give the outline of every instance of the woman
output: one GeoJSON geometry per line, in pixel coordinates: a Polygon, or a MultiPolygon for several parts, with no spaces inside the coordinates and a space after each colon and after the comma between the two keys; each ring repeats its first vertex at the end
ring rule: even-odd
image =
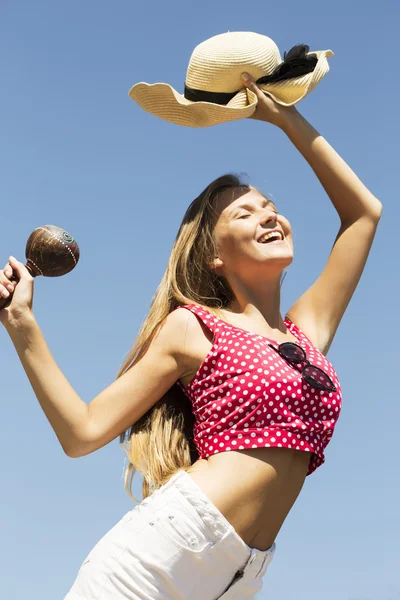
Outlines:
{"type": "Polygon", "coordinates": [[[278,126],[308,161],[337,210],[341,225],[328,261],[317,281],[295,302],[284,319],[280,315],[280,275],[294,257],[290,223],[264,195],[229,175],[215,181],[189,206],[178,233],[165,274],[135,344],[116,381],[87,405],[75,393],[51,356],[32,312],[33,280],[23,265],[12,257],[0,275],[0,292],[7,298],[7,288],[14,293],[11,304],[0,312],[0,318],[16,349],[36,395],[68,457],[83,456],[107,444],[117,436],[128,440],[129,467],[125,476],[128,490],[136,467],[143,473],[143,500],[99,541],[83,563],[66,599],[181,599],[252,598],[261,589],[263,576],[275,550],[275,539],[308,475],[324,462],[324,450],[332,435],[341,407],[340,385],[332,365],[325,357],[363,270],[383,207],[320,134],[292,107],[284,107],[260,91],[251,77],[243,75],[244,84],[258,96],[258,106],[253,118],[278,126]],[[20,279],[16,286],[9,281],[14,270],[20,279]]]}

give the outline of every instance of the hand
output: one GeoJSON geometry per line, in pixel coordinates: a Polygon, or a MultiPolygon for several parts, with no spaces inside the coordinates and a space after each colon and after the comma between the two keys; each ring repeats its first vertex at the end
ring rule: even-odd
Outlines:
{"type": "Polygon", "coordinates": [[[8,299],[12,296],[11,301],[8,305],[0,310],[0,322],[5,326],[18,324],[23,318],[28,317],[32,314],[32,307],[34,283],[34,279],[23,263],[17,261],[14,257],[10,257],[9,262],[5,265],[4,270],[0,270],[0,293],[2,301],[5,297],[4,292],[9,291],[8,299]],[[14,277],[18,281],[10,281],[14,277]]]}
{"type": "Polygon", "coordinates": [[[272,97],[265,93],[257,86],[253,77],[246,73],[242,73],[242,80],[245,86],[253,92],[258,97],[258,103],[255,111],[250,118],[263,121],[268,122],[282,128],[288,119],[289,118],[298,112],[295,106],[284,106],[274,101],[272,97]]]}

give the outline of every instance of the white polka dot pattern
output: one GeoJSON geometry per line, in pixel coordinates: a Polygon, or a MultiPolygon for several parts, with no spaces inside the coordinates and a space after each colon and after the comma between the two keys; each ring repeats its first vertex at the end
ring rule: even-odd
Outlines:
{"type": "Polygon", "coordinates": [[[306,382],[297,368],[293,367],[274,350],[268,344],[280,345],[275,340],[249,332],[219,319],[198,304],[180,306],[193,312],[214,334],[213,345],[194,377],[185,389],[178,380],[177,383],[191,401],[195,417],[194,440],[200,459],[216,453],[249,448],[276,447],[290,448],[312,453],[307,476],[325,461],[324,451],[332,436],[341,408],[341,388],[333,366],[289,318],[285,318],[284,322],[305,352],[310,363],[324,370],[334,382],[337,391],[331,392],[316,389],[306,382]]]}

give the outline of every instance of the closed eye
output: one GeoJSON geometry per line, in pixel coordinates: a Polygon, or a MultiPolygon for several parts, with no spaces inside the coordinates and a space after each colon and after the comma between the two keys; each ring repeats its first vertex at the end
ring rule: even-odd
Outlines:
{"type": "MultiPolygon", "coordinates": [[[[246,218],[250,216],[251,216],[248,212],[247,214],[243,214],[238,217],[239,219],[246,218]]],[[[279,214],[279,213],[274,211],[273,210],[273,215],[274,213],[277,217],[279,214]]]]}
{"type": "MultiPolygon", "coordinates": [[[[237,218],[240,219],[249,217],[253,213],[242,213],[242,214],[233,218],[237,218]]],[[[276,211],[271,211],[277,216],[280,214],[276,211]]]]}

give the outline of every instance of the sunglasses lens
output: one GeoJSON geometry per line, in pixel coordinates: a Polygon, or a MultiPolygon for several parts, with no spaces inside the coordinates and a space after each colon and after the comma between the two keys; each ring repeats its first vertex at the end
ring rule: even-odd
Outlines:
{"type": "Polygon", "coordinates": [[[303,371],[302,373],[307,382],[311,385],[316,385],[317,388],[321,386],[326,389],[335,389],[332,381],[326,373],[317,367],[310,365],[308,365],[303,371]]]}
{"type": "Polygon", "coordinates": [[[280,350],[284,357],[296,363],[302,362],[306,360],[306,354],[302,348],[293,343],[288,342],[280,345],[280,350]]]}

